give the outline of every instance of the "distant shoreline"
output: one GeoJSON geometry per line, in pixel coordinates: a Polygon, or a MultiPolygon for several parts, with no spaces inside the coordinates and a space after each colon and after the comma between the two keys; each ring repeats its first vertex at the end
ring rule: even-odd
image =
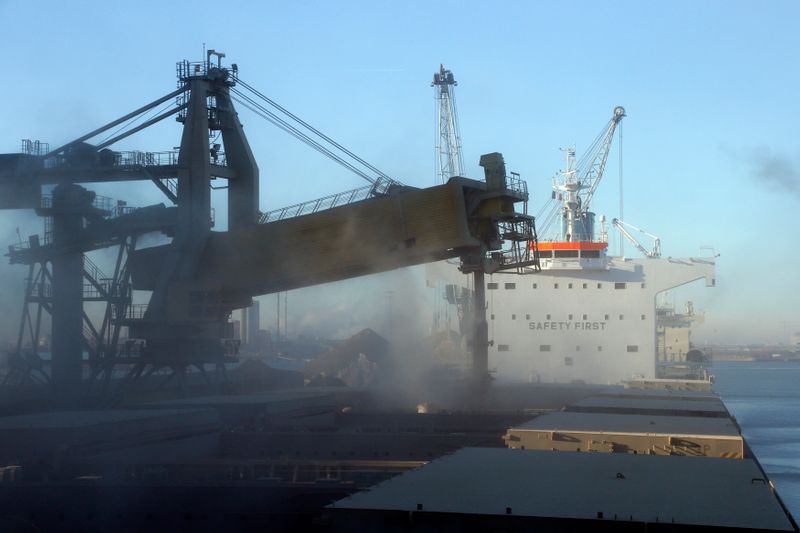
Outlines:
{"type": "Polygon", "coordinates": [[[764,354],[760,353],[756,354],[724,354],[714,353],[712,357],[712,361],[717,362],[721,361],[732,362],[753,362],[774,363],[778,362],[785,363],[800,363],[800,355],[796,354],[788,355],[779,354],[779,356],[774,358],[772,354],[764,354]]]}

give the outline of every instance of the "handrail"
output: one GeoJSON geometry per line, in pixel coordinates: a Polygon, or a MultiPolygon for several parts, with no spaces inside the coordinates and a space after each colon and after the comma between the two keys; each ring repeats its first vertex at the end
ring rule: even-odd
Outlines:
{"type": "Polygon", "coordinates": [[[365,199],[369,197],[372,186],[366,186],[350,191],[336,194],[317,199],[288,206],[271,211],[262,214],[260,221],[261,224],[299,216],[351,203],[357,199],[365,199]]]}
{"type": "MultiPolygon", "coordinates": [[[[55,169],[74,166],[78,168],[83,168],[96,164],[103,167],[141,167],[164,166],[177,166],[179,162],[179,151],[175,150],[155,152],[139,151],[119,151],[103,150],[96,152],[90,148],[85,153],[81,152],[75,153],[68,152],[64,154],[47,158],[44,162],[44,167],[48,169],[55,169]]],[[[227,166],[227,160],[225,152],[213,152],[209,149],[209,161],[212,165],[221,166],[227,166]]]]}
{"type": "Polygon", "coordinates": [[[314,213],[324,210],[349,204],[383,194],[388,190],[388,186],[380,186],[381,192],[378,191],[380,179],[375,184],[365,186],[316,199],[292,205],[277,209],[261,214],[259,223],[263,224],[314,213]]]}

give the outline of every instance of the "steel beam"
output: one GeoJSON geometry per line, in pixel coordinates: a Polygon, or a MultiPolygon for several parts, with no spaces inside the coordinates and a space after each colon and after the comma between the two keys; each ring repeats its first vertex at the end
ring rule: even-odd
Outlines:
{"type": "Polygon", "coordinates": [[[65,251],[52,257],[52,344],[51,348],[52,360],[52,379],[55,397],[64,405],[73,405],[81,393],[83,355],[83,279],[84,275],[83,254],[78,246],[73,247],[75,251],[67,251],[83,231],[83,213],[92,208],[91,203],[93,195],[78,185],[60,185],[53,192],[53,237],[54,243],[65,246],[65,251]]]}
{"type": "Polygon", "coordinates": [[[184,86],[158,99],[99,128],[51,151],[44,156],[44,160],[57,154],[70,147],[85,141],[142,113],[149,110],[158,105],[185,92],[187,88],[184,86]]]}
{"type": "Polygon", "coordinates": [[[95,147],[98,150],[105,148],[135,133],[153,125],[168,117],[173,115],[187,108],[187,104],[179,106],[162,113],[151,119],[142,123],[137,126],[114,137],[108,140],[103,142],[95,147]]]}
{"type": "Polygon", "coordinates": [[[236,170],[236,179],[228,181],[228,231],[256,224],[259,218],[259,170],[237,114],[230,99],[228,87],[224,87],[219,92],[216,98],[220,120],[220,127],[225,149],[227,167],[236,170]]]}

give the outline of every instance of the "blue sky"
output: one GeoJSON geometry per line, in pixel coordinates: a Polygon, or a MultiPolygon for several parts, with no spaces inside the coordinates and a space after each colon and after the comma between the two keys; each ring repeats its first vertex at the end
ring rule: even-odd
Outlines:
{"type": "MultiPolygon", "coordinates": [[[[434,183],[435,109],[429,79],[440,63],[453,70],[460,83],[457,94],[467,174],[480,177],[478,158],[483,152],[502,151],[509,169],[522,173],[534,195],[534,209],[549,196],[549,179],[563,164],[558,147],[575,143],[579,153],[596,135],[618,104],[629,113],[624,123],[625,219],[660,236],[665,255],[695,255],[700,246],[713,245],[719,253],[718,287],[676,294],[676,303],[691,297],[708,316],[698,335],[715,341],[782,341],[785,329],[800,329],[796,300],[800,290],[797,268],[800,250],[794,243],[800,205],[800,139],[796,131],[800,114],[797,28],[800,6],[797,2],[572,2],[566,7],[556,2],[136,2],[48,2],[0,0],[0,23],[4,38],[3,128],[0,132],[0,152],[17,152],[20,138],[36,138],[59,145],[175,88],[174,61],[200,59],[203,44],[227,52],[229,61],[238,63],[241,77],[389,174],[409,184],[422,186],[434,183]]],[[[262,172],[262,210],[359,186],[360,180],[242,109],[242,118],[262,172]]],[[[178,144],[178,126],[171,122],[118,146],[122,149],[167,150],[178,144]]],[[[598,213],[616,216],[618,164],[616,148],[594,204],[598,213]]],[[[162,200],[152,186],[98,187],[100,193],[141,205],[162,200]]],[[[16,224],[24,234],[39,231],[32,217],[18,213],[0,213],[5,241],[13,242],[16,224]]],[[[0,279],[10,284],[23,277],[18,268],[0,264],[0,279]]]]}

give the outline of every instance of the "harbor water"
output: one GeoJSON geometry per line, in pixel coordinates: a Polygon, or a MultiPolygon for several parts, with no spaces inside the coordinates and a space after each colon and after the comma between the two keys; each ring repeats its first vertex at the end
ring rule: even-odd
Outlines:
{"type": "Polygon", "coordinates": [[[796,520],[800,515],[800,362],[744,362],[722,361],[714,363],[715,389],[720,395],[731,413],[738,421],[744,435],[758,459],[775,485],[779,494],[796,520]]]}

